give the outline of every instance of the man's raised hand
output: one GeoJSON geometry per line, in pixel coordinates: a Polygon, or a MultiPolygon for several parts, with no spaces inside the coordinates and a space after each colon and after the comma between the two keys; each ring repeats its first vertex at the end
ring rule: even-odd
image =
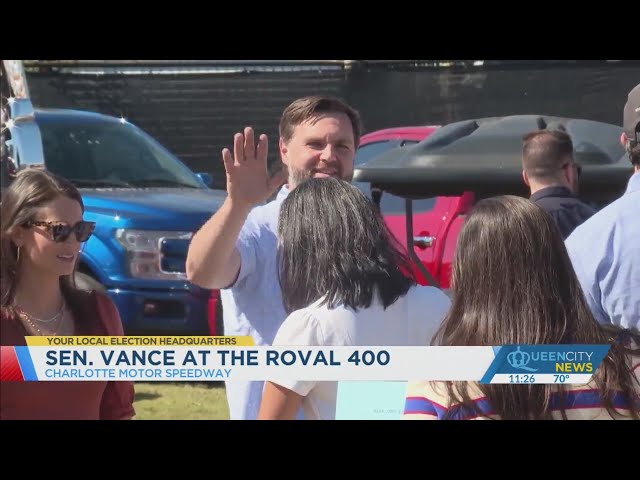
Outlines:
{"type": "Polygon", "coordinates": [[[254,133],[252,127],[245,127],[244,133],[235,133],[234,138],[233,156],[228,148],[223,149],[222,155],[227,177],[227,191],[232,202],[250,207],[265,202],[286,180],[286,172],[281,170],[270,178],[267,165],[268,143],[267,135],[261,134],[256,147],[254,133]]]}

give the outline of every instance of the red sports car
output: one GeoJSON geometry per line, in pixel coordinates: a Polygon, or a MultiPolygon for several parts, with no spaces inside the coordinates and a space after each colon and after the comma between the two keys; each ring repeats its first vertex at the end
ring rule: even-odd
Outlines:
{"type": "Polygon", "coordinates": [[[363,136],[356,159],[354,182],[377,202],[391,230],[403,245],[412,244],[408,251],[414,262],[420,283],[433,283],[444,289],[450,288],[451,263],[458,235],[466,215],[476,200],[490,196],[508,194],[529,196],[521,176],[522,139],[525,134],[540,129],[563,129],[573,138],[575,159],[582,167],[580,197],[598,210],[623,193],[631,173],[630,166],[619,140],[621,128],[615,125],[589,120],[538,115],[515,115],[465,120],[440,127],[410,127],[382,130],[363,136]]]}
{"type": "MultiPolygon", "coordinates": [[[[435,282],[443,289],[449,288],[451,263],[458,233],[462,225],[464,215],[474,203],[474,196],[472,192],[466,192],[457,196],[436,196],[412,201],[413,219],[413,249],[418,258],[433,278],[429,280],[420,269],[416,268],[415,273],[419,283],[428,284],[435,282]]],[[[378,130],[362,136],[360,144],[355,160],[356,169],[373,158],[395,148],[415,145],[433,134],[440,127],[436,126],[411,126],[378,130]]],[[[376,189],[372,191],[369,183],[353,182],[369,196],[375,198],[379,194],[380,208],[388,226],[402,245],[406,248],[407,240],[406,232],[405,199],[376,189]]]]}

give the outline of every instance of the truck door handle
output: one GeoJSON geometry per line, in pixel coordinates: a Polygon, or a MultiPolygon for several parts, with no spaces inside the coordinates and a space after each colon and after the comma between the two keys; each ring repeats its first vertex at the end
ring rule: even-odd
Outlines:
{"type": "Polygon", "coordinates": [[[418,248],[425,249],[432,246],[433,242],[435,241],[435,237],[429,236],[414,236],[413,239],[414,245],[418,247],[418,248]]]}

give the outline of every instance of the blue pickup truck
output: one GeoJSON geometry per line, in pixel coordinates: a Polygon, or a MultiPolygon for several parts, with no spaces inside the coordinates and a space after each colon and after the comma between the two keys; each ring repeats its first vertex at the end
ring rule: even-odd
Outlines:
{"type": "MultiPolygon", "coordinates": [[[[80,189],[85,205],[85,219],[97,223],[95,233],[84,246],[79,261],[76,283],[83,288],[104,290],[116,302],[127,334],[159,333],[178,335],[207,334],[212,331],[212,299],[217,293],[194,286],[186,280],[185,261],[190,237],[221,206],[227,192],[210,189],[211,177],[205,174],[196,174],[153,138],[126,120],[87,111],[34,109],[28,99],[11,100],[8,106],[10,111],[7,123],[9,136],[5,143],[5,167],[15,170],[39,165],[70,180],[80,189]]],[[[218,317],[218,335],[221,321],[218,317]]]]}

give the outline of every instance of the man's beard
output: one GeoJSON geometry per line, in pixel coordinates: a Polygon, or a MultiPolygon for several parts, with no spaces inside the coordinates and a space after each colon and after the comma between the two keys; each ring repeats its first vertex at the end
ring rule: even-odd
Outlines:
{"type": "Polygon", "coordinates": [[[298,169],[293,169],[289,168],[288,183],[290,187],[294,187],[299,185],[309,179],[313,177],[311,171],[307,171],[298,169]]]}

